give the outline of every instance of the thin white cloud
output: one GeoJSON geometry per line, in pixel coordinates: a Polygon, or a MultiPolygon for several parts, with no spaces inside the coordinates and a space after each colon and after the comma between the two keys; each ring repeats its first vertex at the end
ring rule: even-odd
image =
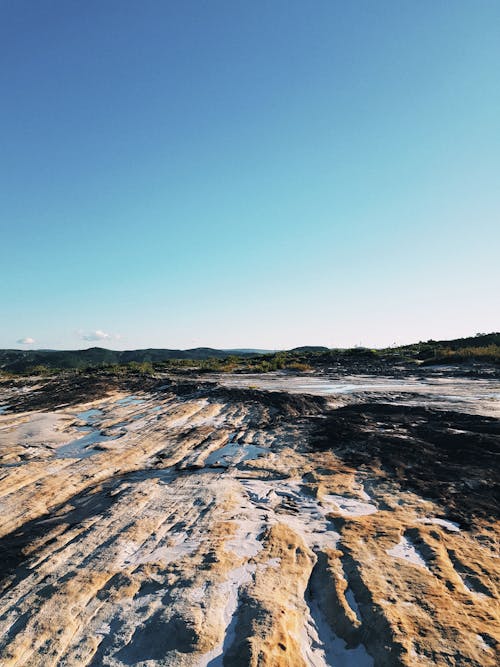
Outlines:
{"type": "Polygon", "coordinates": [[[26,337],[16,340],[17,344],[27,345],[30,345],[35,343],[35,339],[31,337],[26,337]]]}
{"type": "Polygon", "coordinates": [[[84,340],[93,342],[98,341],[116,340],[121,338],[120,334],[112,334],[105,332],[101,330],[97,330],[86,333],[80,331],[79,333],[81,338],[84,340]]]}

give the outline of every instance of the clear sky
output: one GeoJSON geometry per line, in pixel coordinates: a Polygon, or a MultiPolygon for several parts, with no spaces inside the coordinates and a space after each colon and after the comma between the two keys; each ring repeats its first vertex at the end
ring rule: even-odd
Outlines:
{"type": "Polygon", "coordinates": [[[284,348],[305,344],[380,346],[423,339],[455,337],[500,329],[500,3],[486,0],[301,1],[183,0],[1,0],[0,11],[0,347],[82,348],[97,344],[117,349],[194,346],[284,348]]]}

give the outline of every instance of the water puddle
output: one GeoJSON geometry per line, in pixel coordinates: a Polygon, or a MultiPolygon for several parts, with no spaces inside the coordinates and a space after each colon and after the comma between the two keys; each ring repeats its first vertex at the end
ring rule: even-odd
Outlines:
{"type": "Polygon", "coordinates": [[[55,451],[56,458],[76,458],[80,459],[87,458],[97,453],[93,446],[99,443],[115,439],[114,437],[101,435],[100,431],[96,430],[78,439],[74,440],[67,444],[59,447],[55,451]]]}
{"type": "Polygon", "coordinates": [[[210,454],[205,461],[205,465],[212,466],[222,465],[223,466],[236,465],[245,461],[257,459],[259,455],[269,452],[269,450],[263,447],[251,444],[240,444],[234,441],[230,440],[226,445],[210,454]]]}
{"type": "Polygon", "coordinates": [[[68,443],[57,448],[54,453],[57,459],[71,458],[84,459],[98,453],[94,446],[100,443],[115,439],[120,435],[115,436],[103,435],[101,431],[96,425],[103,416],[103,410],[93,408],[80,412],[75,415],[78,420],[85,422],[85,426],[78,426],[76,430],[87,434],[82,437],[75,439],[68,443]]]}
{"type": "Polygon", "coordinates": [[[76,416],[79,420],[83,421],[87,424],[91,425],[97,421],[97,419],[103,416],[103,411],[97,408],[93,408],[77,413],[76,416]]]}
{"type": "Polygon", "coordinates": [[[145,400],[141,399],[134,395],[133,395],[122,398],[116,401],[116,405],[123,406],[135,405],[139,405],[145,402],[145,400]]]}

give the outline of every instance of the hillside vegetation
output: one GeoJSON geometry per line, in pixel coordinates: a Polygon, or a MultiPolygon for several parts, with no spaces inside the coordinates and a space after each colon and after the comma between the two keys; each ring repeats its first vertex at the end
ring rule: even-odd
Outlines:
{"type": "Polygon", "coordinates": [[[476,361],[495,364],[500,364],[500,333],[489,333],[465,338],[442,341],[430,340],[409,345],[375,350],[366,348],[334,349],[315,346],[304,346],[285,351],[260,353],[252,350],[221,350],[210,348],[196,348],[187,350],[155,349],[116,351],[95,347],[84,350],[67,351],[45,350],[0,350],[0,372],[14,374],[43,374],[59,370],[81,370],[97,368],[113,373],[133,372],[145,373],[164,370],[210,372],[251,372],[260,373],[286,369],[298,371],[304,371],[338,364],[359,366],[389,363],[452,364],[476,361]]]}

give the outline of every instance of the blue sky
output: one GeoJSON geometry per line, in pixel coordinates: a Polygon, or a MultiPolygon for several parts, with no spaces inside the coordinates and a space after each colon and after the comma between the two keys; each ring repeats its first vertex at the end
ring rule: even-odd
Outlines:
{"type": "Polygon", "coordinates": [[[380,346],[429,338],[446,338],[499,329],[500,116],[500,3],[482,1],[342,2],[143,1],[3,0],[0,6],[0,307],[0,347],[81,348],[96,344],[114,348],[198,346],[285,348],[303,344],[380,346]]]}

